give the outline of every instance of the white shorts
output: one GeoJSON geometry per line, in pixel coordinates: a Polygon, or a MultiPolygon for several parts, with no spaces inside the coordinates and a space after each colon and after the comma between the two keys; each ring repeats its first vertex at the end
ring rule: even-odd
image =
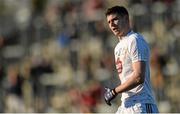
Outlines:
{"type": "Polygon", "coordinates": [[[133,103],[132,101],[132,103],[124,105],[121,105],[118,109],[116,113],[117,114],[125,114],[140,113],[159,113],[157,106],[155,104],[143,103],[133,103]]]}

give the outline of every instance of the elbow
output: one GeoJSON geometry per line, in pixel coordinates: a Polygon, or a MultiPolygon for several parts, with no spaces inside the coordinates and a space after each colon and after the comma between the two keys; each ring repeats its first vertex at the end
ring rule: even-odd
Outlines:
{"type": "Polygon", "coordinates": [[[139,81],[139,84],[143,84],[145,80],[144,77],[141,77],[139,81]]]}
{"type": "Polygon", "coordinates": [[[139,74],[136,79],[137,84],[143,84],[145,80],[145,76],[143,74],[139,74]]]}

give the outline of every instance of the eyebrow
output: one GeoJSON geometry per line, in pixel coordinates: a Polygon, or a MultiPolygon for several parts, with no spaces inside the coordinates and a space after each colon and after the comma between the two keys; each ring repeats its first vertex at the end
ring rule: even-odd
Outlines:
{"type": "MultiPolygon", "coordinates": [[[[111,21],[117,20],[118,18],[118,16],[115,16],[115,17],[111,19],[111,21]]],[[[108,22],[109,23],[110,23],[110,19],[108,22]]]]}

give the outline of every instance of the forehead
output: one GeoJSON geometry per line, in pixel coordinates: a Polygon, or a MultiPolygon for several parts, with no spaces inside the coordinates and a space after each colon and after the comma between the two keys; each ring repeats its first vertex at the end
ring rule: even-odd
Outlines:
{"type": "Polygon", "coordinates": [[[108,21],[121,17],[117,14],[109,14],[111,15],[107,15],[106,19],[107,17],[107,21],[108,21]]]}

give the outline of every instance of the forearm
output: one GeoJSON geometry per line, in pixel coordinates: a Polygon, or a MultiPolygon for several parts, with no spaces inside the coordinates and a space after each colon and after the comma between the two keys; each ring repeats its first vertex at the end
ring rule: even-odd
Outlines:
{"type": "Polygon", "coordinates": [[[132,72],[130,75],[130,77],[125,83],[121,84],[115,88],[116,93],[120,93],[130,90],[143,83],[144,81],[144,76],[141,76],[144,74],[139,74],[135,72],[132,72]]]}

